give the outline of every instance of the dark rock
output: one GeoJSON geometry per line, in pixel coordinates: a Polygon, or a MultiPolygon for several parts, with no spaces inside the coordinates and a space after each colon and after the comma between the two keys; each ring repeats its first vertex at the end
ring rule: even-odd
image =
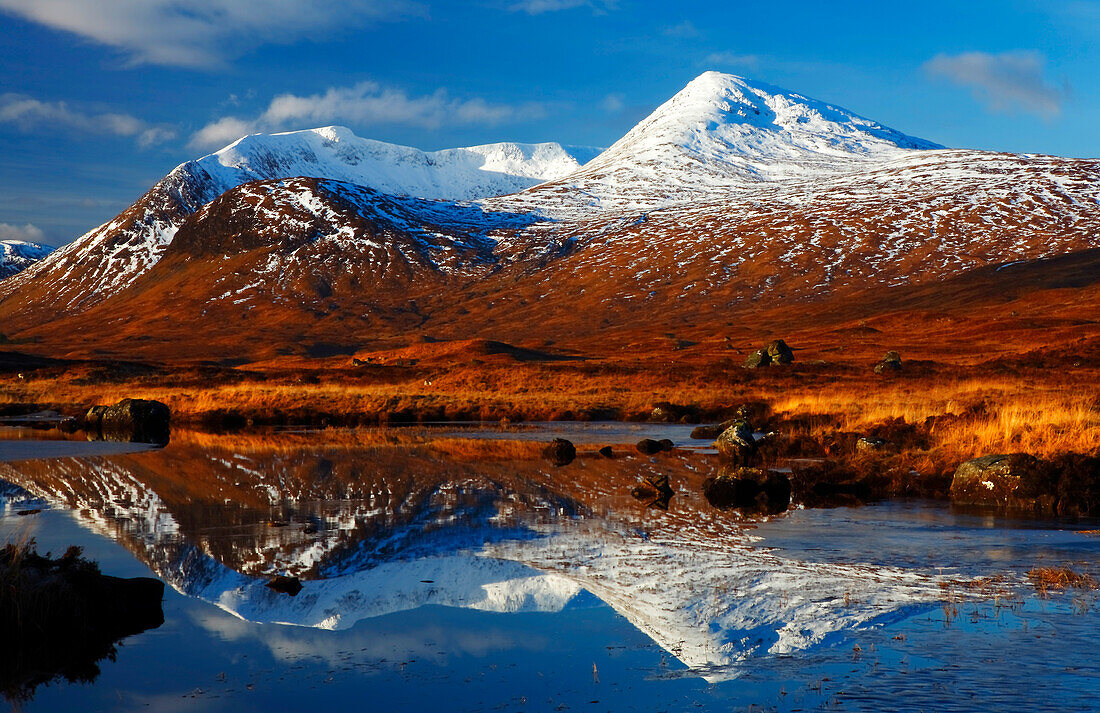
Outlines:
{"type": "Polygon", "coordinates": [[[859,505],[871,501],[875,492],[867,475],[829,460],[811,462],[792,463],[791,486],[792,484],[792,501],[807,507],[831,507],[859,505]]]}
{"type": "Polygon", "coordinates": [[[566,439],[556,438],[542,450],[543,457],[555,464],[557,466],[563,466],[573,462],[576,456],[576,450],[573,444],[566,439]]]}
{"type": "Polygon", "coordinates": [[[298,577],[294,577],[282,575],[277,575],[264,585],[278,593],[287,594],[294,597],[304,588],[298,577]]]}
{"type": "Polygon", "coordinates": [[[786,511],[791,501],[791,484],[787,475],[773,471],[763,472],[757,469],[744,468],[724,470],[716,477],[707,478],[702,485],[704,497],[713,506],[722,510],[737,509],[743,514],[776,514],[786,511]]]}
{"type": "Polygon", "coordinates": [[[724,429],[722,425],[702,425],[694,428],[690,434],[690,438],[698,440],[702,440],[715,439],[724,429]]]}
{"type": "Polygon", "coordinates": [[[674,449],[675,445],[671,439],[662,439],[658,442],[661,446],[663,451],[668,451],[674,449]]]}
{"type": "Polygon", "coordinates": [[[614,458],[613,450],[611,446],[605,446],[600,448],[598,452],[602,457],[609,458],[614,458]]]}
{"type": "Polygon", "coordinates": [[[878,362],[874,368],[875,373],[881,374],[890,371],[899,371],[903,368],[900,356],[897,351],[892,350],[885,353],[881,360],[878,362]]]}
{"type": "Polygon", "coordinates": [[[771,364],[771,358],[766,348],[762,348],[750,353],[742,367],[751,369],[767,366],[771,364]]]}
{"type": "Polygon", "coordinates": [[[752,427],[746,421],[737,421],[719,435],[714,444],[721,456],[726,459],[746,465],[757,452],[757,445],[752,427]]]}
{"type": "Polygon", "coordinates": [[[724,431],[735,424],[738,419],[732,419],[723,422],[717,425],[703,425],[695,427],[690,434],[690,438],[700,440],[712,440],[717,438],[724,431]]]}
{"type": "Polygon", "coordinates": [[[663,475],[659,476],[647,476],[643,484],[633,488],[631,492],[632,496],[639,500],[645,501],[649,507],[654,507],[667,511],[674,492],[670,485],[668,477],[663,475]]]}
{"type": "Polygon", "coordinates": [[[672,448],[672,442],[667,439],[661,441],[657,441],[652,439],[647,438],[640,441],[636,444],[636,449],[640,452],[647,455],[652,455],[672,448]]]}
{"type": "Polygon", "coordinates": [[[871,437],[861,437],[856,443],[856,450],[862,452],[876,452],[884,450],[889,444],[884,439],[871,437]]]}
{"type": "Polygon", "coordinates": [[[670,403],[658,403],[652,410],[649,417],[649,421],[660,422],[672,422],[678,420],[682,414],[681,409],[670,403]]]}
{"type": "Polygon", "coordinates": [[[109,407],[108,405],[97,405],[91,407],[87,412],[83,418],[84,428],[89,434],[100,434],[103,416],[109,407]]]}
{"type": "Polygon", "coordinates": [[[84,427],[89,436],[104,440],[114,440],[161,444],[168,444],[170,428],[170,412],[167,406],[159,401],[138,399],[124,399],[112,406],[93,406],[84,417],[84,427]]]}
{"type": "Polygon", "coordinates": [[[648,417],[648,421],[668,423],[673,423],[678,422],[683,423],[698,422],[700,407],[695,404],[685,405],[675,404],[668,402],[657,402],[648,417]]]}
{"type": "Polygon", "coordinates": [[[781,338],[770,342],[766,345],[765,350],[773,364],[789,364],[793,362],[794,358],[793,351],[781,338]]]}
{"type": "Polygon", "coordinates": [[[966,461],[959,466],[952,479],[950,495],[953,502],[963,505],[984,505],[1023,510],[1037,510],[1049,512],[1056,510],[1056,485],[1052,481],[1050,469],[1040,460],[1027,454],[1018,453],[1014,454],[993,454],[966,461]]]}

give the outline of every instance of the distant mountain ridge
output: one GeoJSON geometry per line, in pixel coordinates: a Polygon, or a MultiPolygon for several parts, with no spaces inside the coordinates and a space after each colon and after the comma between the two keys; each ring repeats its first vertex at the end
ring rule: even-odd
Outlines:
{"type": "Polygon", "coordinates": [[[17,240],[0,240],[0,280],[22,271],[47,256],[53,249],[52,247],[33,242],[17,240]]]}
{"type": "Polygon", "coordinates": [[[562,146],[556,143],[527,144],[508,142],[428,152],[409,147],[361,138],[345,127],[330,126],[310,130],[246,136],[217,152],[188,163],[204,171],[223,188],[219,193],[249,181],[299,177],[321,178],[362,185],[383,193],[444,200],[473,200],[515,192],[542,182],[570,174],[602,150],[591,147],[562,146]]]}
{"type": "Polygon", "coordinates": [[[0,285],[0,299],[32,281],[42,285],[43,295],[59,313],[76,312],[119,292],[157,263],[183,219],[225,192],[251,181],[304,177],[335,180],[359,185],[385,193],[435,199],[470,200],[516,191],[571,172],[600,151],[591,147],[564,147],[555,143],[525,144],[509,142],[431,152],[357,137],[348,128],[331,126],[310,130],[244,137],[218,152],[179,165],[119,216],[61,248],[15,283],[0,285]]]}
{"type": "Polygon", "coordinates": [[[431,153],[365,140],[337,127],[244,138],[219,152],[181,165],[117,218],[0,284],[0,318],[31,335],[68,333],[44,326],[62,319],[89,326],[99,342],[110,332],[144,337],[216,332],[251,337],[266,349],[297,349],[304,341],[336,338],[352,343],[427,326],[459,338],[500,336],[494,331],[565,325],[582,309],[588,318],[568,334],[635,325],[640,307],[673,320],[684,313],[719,320],[724,312],[818,300],[853,291],[940,281],[983,266],[1055,256],[1100,246],[1100,161],[947,149],[827,103],[742,77],[707,71],[599,155],[554,144],[500,144],[431,153]],[[164,328],[122,322],[119,314],[166,315],[164,328]],[[266,325],[266,333],[236,325],[236,319],[266,325]]]}

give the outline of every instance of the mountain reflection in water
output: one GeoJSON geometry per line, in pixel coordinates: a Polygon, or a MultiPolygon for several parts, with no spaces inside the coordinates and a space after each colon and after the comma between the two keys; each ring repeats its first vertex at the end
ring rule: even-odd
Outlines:
{"type": "Polygon", "coordinates": [[[634,453],[610,459],[583,450],[577,460],[561,469],[493,442],[471,449],[461,441],[363,431],[320,433],[213,436],[182,432],[161,452],[0,464],[0,477],[50,502],[73,510],[85,525],[118,541],[178,591],[213,603],[246,620],[345,630],[359,620],[431,604],[499,612],[560,611],[584,591],[594,594],[694,671],[712,680],[737,675],[746,657],[804,651],[841,633],[939,601],[952,578],[933,569],[906,569],[879,565],[800,561],[759,546],[752,525],[710,507],[700,493],[701,482],[719,467],[707,454],[644,456],[634,453]],[[646,507],[629,494],[646,477],[667,477],[676,493],[667,512],[646,507]],[[305,586],[296,597],[280,594],[264,586],[275,573],[299,576],[305,586]]]}

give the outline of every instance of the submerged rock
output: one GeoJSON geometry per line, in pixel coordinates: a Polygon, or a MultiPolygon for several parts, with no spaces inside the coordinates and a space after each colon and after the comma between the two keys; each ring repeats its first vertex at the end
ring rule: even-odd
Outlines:
{"type": "Polygon", "coordinates": [[[294,576],[277,575],[265,585],[269,588],[278,593],[288,594],[289,596],[294,597],[300,593],[303,587],[298,577],[294,576]]]}
{"type": "Polygon", "coordinates": [[[871,501],[875,496],[872,479],[868,473],[859,471],[831,460],[814,460],[791,464],[792,501],[806,507],[829,507],[857,505],[871,501]]]}
{"type": "Polygon", "coordinates": [[[167,406],[159,401],[126,398],[111,406],[100,405],[92,407],[84,416],[84,429],[90,436],[103,440],[116,440],[160,444],[168,444],[170,429],[170,411],[167,406]]]}
{"type": "Polygon", "coordinates": [[[631,491],[632,496],[639,500],[646,501],[648,506],[664,510],[668,510],[674,492],[666,475],[656,476],[647,476],[643,484],[636,487],[631,491]]]}
{"type": "Polygon", "coordinates": [[[744,514],[776,514],[786,511],[791,501],[791,485],[789,477],[784,474],[772,471],[764,472],[758,469],[746,468],[739,468],[732,470],[725,470],[716,477],[707,478],[702,485],[703,495],[711,505],[721,510],[734,509],[740,510],[744,514]]]}
{"type": "Polygon", "coordinates": [[[543,457],[558,466],[563,466],[573,462],[576,456],[576,449],[572,442],[561,438],[556,438],[543,449],[543,457]]]}

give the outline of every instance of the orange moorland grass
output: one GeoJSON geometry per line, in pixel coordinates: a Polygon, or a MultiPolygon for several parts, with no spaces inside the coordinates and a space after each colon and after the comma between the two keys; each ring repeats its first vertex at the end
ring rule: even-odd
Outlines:
{"type": "Polygon", "coordinates": [[[492,460],[526,460],[540,457],[545,443],[532,440],[509,439],[505,436],[493,438],[434,437],[429,429],[395,429],[375,428],[342,428],[324,429],[322,440],[313,432],[264,432],[224,434],[213,434],[189,429],[173,432],[173,442],[179,445],[188,444],[210,449],[223,448],[237,453],[260,454],[287,454],[299,452],[302,448],[317,447],[319,442],[324,448],[363,451],[402,450],[421,449],[447,456],[452,459],[481,461],[492,460]]]}
{"type": "Polygon", "coordinates": [[[623,360],[595,366],[575,363],[553,365],[522,363],[441,367],[390,372],[377,377],[378,371],[329,369],[315,371],[313,379],[299,379],[291,372],[250,373],[237,380],[134,379],[97,383],[65,376],[0,382],[0,403],[70,404],[75,408],[132,397],[157,399],[169,405],[178,423],[199,422],[205,414],[227,411],[261,421],[265,415],[305,413],[363,416],[357,423],[397,414],[430,420],[528,420],[609,418],[644,418],[658,401],[696,405],[714,417],[748,401],[766,402],[779,420],[797,420],[798,426],[779,424],[815,437],[838,431],[859,432],[894,419],[926,426],[932,443],[963,459],[995,452],[1027,452],[1040,457],[1071,451],[1094,452],[1100,444],[1100,397],[1094,388],[1096,373],[1037,369],[1023,376],[987,374],[979,370],[953,370],[901,378],[884,378],[841,369],[830,372],[771,370],[759,374],[709,363],[682,365],[623,360]]]}
{"type": "Polygon", "coordinates": [[[931,419],[929,431],[934,442],[948,445],[957,452],[979,454],[1002,452],[1025,452],[1038,456],[1049,456],[1070,451],[1092,452],[1100,445],[1100,396],[1061,385],[1026,384],[995,378],[976,378],[949,382],[891,383],[877,388],[842,386],[838,388],[799,392],[776,400],[771,406],[778,414],[795,415],[800,413],[821,414],[840,418],[840,430],[859,431],[892,419],[903,419],[908,423],[923,423],[931,419]],[[961,415],[972,410],[968,418],[941,418],[948,415],[961,415]]]}

